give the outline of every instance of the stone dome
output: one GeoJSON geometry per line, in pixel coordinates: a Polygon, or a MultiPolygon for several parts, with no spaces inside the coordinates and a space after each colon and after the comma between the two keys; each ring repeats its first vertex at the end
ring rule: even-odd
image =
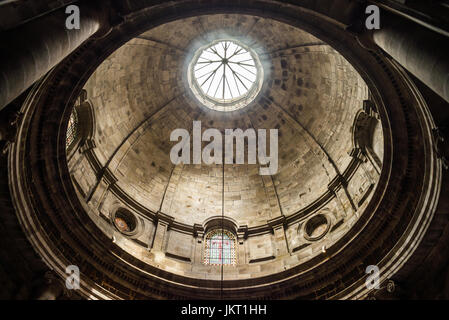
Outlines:
{"type": "MultiPolygon", "coordinates": [[[[185,224],[200,224],[210,217],[222,214],[222,203],[225,215],[248,227],[261,225],[281,214],[288,217],[305,209],[329,192],[328,184],[347,169],[352,160],[353,137],[351,127],[369,94],[366,84],[352,66],[333,48],[305,31],[271,19],[245,15],[226,15],[222,14],[188,18],[165,24],[144,33],[126,43],[101,64],[85,85],[87,95],[95,110],[96,124],[96,152],[99,162],[106,164],[117,179],[116,185],[133,200],[153,212],[160,211],[185,224]],[[205,108],[192,93],[186,81],[188,64],[195,49],[223,36],[241,40],[258,53],[265,73],[263,87],[256,100],[240,110],[224,113],[205,108]],[[259,175],[257,164],[229,165],[203,165],[188,164],[174,166],[170,160],[170,150],[174,144],[169,138],[171,132],[177,128],[184,128],[191,131],[193,121],[201,121],[202,129],[216,128],[223,132],[229,128],[279,129],[279,165],[277,173],[271,177],[259,175]]],[[[376,175],[363,174],[356,183],[356,189],[372,184],[377,179],[376,175]]],[[[383,144],[381,129],[375,139],[381,153],[383,144]]]]}
{"type": "MultiPolygon", "coordinates": [[[[22,15],[4,21],[5,26],[25,18],[24,28],[7,36],[4,52],[16,62],[2,69],[0,101],[2,106],[17,98],[2,110],[1,139],[3,153],[0,173],[4,180],[0,198],[5,214],[2,247],[6,262],[0,278],[18,293],[21,278],[31,280],[33,272],[51,269],[55,279],[52,296],[60,296],[63,290],[55,283],[67,277],[67,270],[80,270],[80,287],[72,294],[87,299],[357,299],[386,294],[366,286],[367,270],[378,266],[381,288],[395,288],[394,281],[419,277],[423,270],[434,270],[447,238],[441,222],[446,220],[445,186],[443,142],[433,116],[445,106],[437,96],[441,86],[433,84],[436,94],[423,87],[413,75],[428,83],[428,70],[406,70],[413,61],[402,61],[402,51],[387,40],[398,35],[389,29],[366,34],[359,29],[364,3],[347,0],[316,2],[199,0],[159,2],[113,0],[108,11],[87,0],[79,3],[85,16],[78,31],[31,34],[32,26],[59,22],[65,15],[62,9],[47,13],[22,9],[22,15]],[[172,132],[184,132],[191,139],[181,151],[207,148],[209,140],[195,144],[195,133],[200,122],[201,133],[214,132],[214,142],[226,140],[227,129],[268,133],[269,154],[276,149],[278,162],[272,174],[260,174],[265,167],[259,154],[257,163],[214,155],[216,163],[172,162],[173,148],[181,142],[171,138],[172,132]],[[199,62],[204,62],[218,93],[210,94],[198,81],[199,62]],[[246,61],[226,55],[229,43],[246,54],[246,61]],[[28,41],[33,50],[20,51],[15,39],[28,41]],[[17,266],[17,279],[1,276],[17,266]],[[215,55],[202,54],[217,44],[222,46],[215,55]],[[21,73],[10,71],[19,64],[26,66],[21,73]],[[237,75],[247,87],[241,93],[237,75]],[[34,85],[18,98],[20,93],[34,81],[34,85]],[[31,264],[18,265],[19,257],[31,264]],[[31,12],[40,14],[33,20],[31,12]]],[[[20,1],[26,9],[33,5],[20,1]]],[[[252,150],[245,144],[245,154],[252,150]]]]}
{"type": "Polygon", "coordinates": [[[69,165],[75,186],[91,209],[93,219],[125,249],[139,259],[174,273],[200,279],[219,279],[223,272],[204,264],[205,249],[195,249],[192,238],[219,227],[232,231],[247,250],[240,252],[235,267],[224,272],[225,279],[253,278],[271,274],[299,265],[321,253],[344,235],[358,219],[368,203],[379,177],[383,155],[383,131],[374,111],[366,111],[370,95],[368,87],[360,75],[345,58],[328,44],[303,30],[272,19],[240,14],[213,14],[181,19],[161,25],[138,35],[119,48],[100,64],[85,85],[83,91],[96,119],[91,137],[95,144],[87,161],[70,160],[69,165]],[[256,54],[262,69],[261,89],[251,102],[237,110],[214,110],[202,103],[195,93],[189,80],[189,67],[199,49],[208,47],[221,39],[232,39],[256,54]],[[181,127],[192,134],[194,120],[200,122],[202,132],[212,127],[224,133],[226,129],[278,129],[278,168],[274,175],[260,175],[259,164],[236,164],[173,163],[170,158],[171,149],[176,142],[170,141],[171,132],[181,127]],[[116,211],[124,206],[140,220],[141,230],[132,237],[118,230],[109,222],[116,211]],[[361,162],[357,155],[361,143],[358,135],[366,136],[371,161],[361,162]],[[160,234],[160,219],[168,222],[169,237],[160,234]],[[279,238],[277,227],[283,224],[288,225],[279,238]],[[106,182],[97,182],[97,176],[105,173],[106,182]],[[272,239],[270,233],[274,231],[278,239],[272,239]],[[264,261],[264,271],[259,270],[264,261]],[[101,225],[106,219],[108,226],[101,225]],[[153,247],[148,254],[147,246],[153,247]]]}

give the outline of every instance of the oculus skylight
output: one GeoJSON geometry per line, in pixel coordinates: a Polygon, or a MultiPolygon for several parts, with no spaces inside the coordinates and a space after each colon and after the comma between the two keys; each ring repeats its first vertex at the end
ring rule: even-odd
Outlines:
{"type": "Polygon", "coordinates": [[[254,100],[262,87],[263,77],[263,70],[258,57],[256,53],[247,46],[236,40],[216,40],[209,44],[198,49],[193,58],[189,66],[188,77],[190,87],[195,95],[205,106],[218,111],[233,111],[244,107],[254,100]]]}

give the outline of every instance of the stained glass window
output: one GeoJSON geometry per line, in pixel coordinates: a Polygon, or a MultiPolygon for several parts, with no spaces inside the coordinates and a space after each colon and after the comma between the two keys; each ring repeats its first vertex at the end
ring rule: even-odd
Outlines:
{"type": "Polygon", "coordinates": [[[217,230],[211,231],[206,237],[205,246],[204,263],[208,265],[236,265],[236,245],[235,236],[230,232],[226,230],[217,230]]]}
{"type": "Polygon", "coordinates": [[[123,232],[129,232],[131,231],[128,225],[124,219],[122,218],[116,217],[115,219],[115,223],[118,229],[123,232]]]}
{"type": "Polygon", "coordinates": [[[67,131],[66,136],[66,150],[70,147],[77,137],[78,129],[78,118],[77,113],[75,109],[73,109],[73,110],[70,117],[67,131]]]}
{"type": "Polygon", "coordinates": [[[123,233],[129,233],[135,231],[137,226],[137,221],[134,215],[125,209],[121,208],[115,213],[114,222],[115,225],[118,230],[123,233]]]}

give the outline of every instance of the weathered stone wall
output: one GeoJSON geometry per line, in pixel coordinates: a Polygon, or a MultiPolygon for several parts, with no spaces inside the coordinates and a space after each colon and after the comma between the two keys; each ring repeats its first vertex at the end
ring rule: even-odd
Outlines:
{"type": "Polygon", "coordinates": [[[383,138],[380,126],[365,128],[371,143],[365,146],[354,145],[353,126],[368,97],[368,88],[353,67],[335,50],[306,32],[271,20],[241,15],[215,15],[180,20],[153,29],[128,42],[103,62],[85,85],[95,116],[94,147],[75,154],[69,164],[75,184],[88,208],[92,218],[114,243],[145,262],[173,273],[201,279],[218,279],[220,271],[217,266],[204,265],[204,230],[199,232],[211,217],[225,217],[236,223],[234,234],[240,228],[247,230],[238,236],[236,247],[237,265],[224,267],[224,278],[229,279],[242,279],[262,276],[286,270],[323,253],[352,227],[369,201],[379,176],[364,148],[369,147],[382,160],[383,138]],[[251,38],[263,64],[266,77],[260,96],[246,108],[230,113],[220,113],[201,106],[191,94],[185,80],[186,64],[192,48],[220,36],[232,37],[242,33],[242,28],[246,30],[246,41],[251,38]],[[208,128],[227,129],[279,129],[279,171],[273,176],[259,176],[259,165],[228,165],[182,164],[175,166],[170,161],[170,150],[174,143],[169,141],[171,131],[182,127],[192,133],[192,121],[202,121],[202,132],[208,128]],[[139,222],[139,231],[132,235],[120,234],[111,218],[119,207],[127,208],[139,222]],[[320,216],[325,217],[325,224],[315,226],[313,221],[320,216]],[[204,36],[198,36],[198,28],[205,28],[204,36]]]}
{"type": "MultiPolygon", "coordinates": [[[[375,172],[369,160],[358,166],[349,183],[346,192],[342,186],[333,199],[317,210],[311,212],[296,222],[281,229],[280,233],[268,230],[259,234],[254,234],[236,244],[237,266],[225,268],[225,279],[240,279],[248,277],[256,277],[282,271],[305,262],[316,256],[321,254],[350,229],[366,206],[373,191],[358,187],[367,182],[367,167],[374,176],[375,172]],[[329,227],[324,236],[318,240],[308,240],[305,235],[305,226],[308,220],[318,214],[325,215],[328,219],[329,227]],[[364,196],[364,201],[359,205],[360,196],[364,196]],[[351,201],[357,205],[353,208],[351,201]]],[[[135,236],[129,237],[120,233],[113,225],[111,217],[116,210],[121,207],[127,207],[127,204],[119,200],[113,192],[107,192],[101,206],[98,210],[90,210],[91,217],[105,233],[109,234],[116,244],[146,262],[168,271],[192,277],[209,279],[216,277],[217,267],[204,265],[204,242],[202,236],[196,236],[191,232],[179,231],[176,226],[168,227],[163,227],[165,231],[160,234],[161,250],[154,248],[154,238],[157,229],[162,228],[153,219],[134,211],[141,224],[140,232],[135,236]]]]}
{"type": "MultiPolygon", "coordinates": [[[[213,15],[180,20],[156,28],[141,35],[123,46],[102,63],[85,86],[96,113],[96,143],[95,154],[101,166],[108,167],[117,179],[117,185],[134,200],[154,212],[161,211],[185,223],[200,223],[209,216],[222,214],[221,201],[223,195],[226,214],[244,224],[255,226],[281,214],[288,215],[293,214],[310,204],[327,191],[327,184],[348,166],[351,159],[352,138],[349,131],[355,115],[367,97],[367,86],[346,60],[328,45],[302,30],[272,20],[242,15],[213,15]],[[219,36],[236,37],[246,34],[245,41],[254,41],[253,47],[262,59],[266,80],[260,96],[254,103],[240,111],[227,114],[206,110],[191,95],[185,79],[186,66],[191,49],[219,36]],[[176,128],[191,129],[193,119],[202,121],[203,131],[209,126],[223,130],[227,128],[275,128],[279,130],[279,169],[271,184],[256,174],[257,166],[225,166],[224,196],[221,192],[223,182],[220,168],[192,165],[174,169],[169,158],[169,152],[174,143],[169,141],[170,132],[176,128]],[[198,28],[204,29],[204,36],[198,36],[198,28]]],[[[84,189],[92,188],[92,182],[79,181],[84,189]]]]}

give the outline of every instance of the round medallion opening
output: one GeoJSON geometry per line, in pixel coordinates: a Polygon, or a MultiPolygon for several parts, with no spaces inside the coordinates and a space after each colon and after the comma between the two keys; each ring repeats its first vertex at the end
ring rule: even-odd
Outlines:
{"type": "Polygon", "coordinates": [[[330,223],[328,219],[325,215],[321,214],[318,214],[307,221],[304,227],[304,236],[307,240],[314,241],[318,240],[324,237],[325,235],[328,231],[330,227],[330,223]]]}
{"type": "Polygon", "coordinates": [[[135,216],[130,212],[126,210],[120,209],[118,209],[113,218],[113,222],[115,226],[120,232],[125,234],[128,235],[134,234],[134,233],[137,229],[137,220],[135,216]]]}

